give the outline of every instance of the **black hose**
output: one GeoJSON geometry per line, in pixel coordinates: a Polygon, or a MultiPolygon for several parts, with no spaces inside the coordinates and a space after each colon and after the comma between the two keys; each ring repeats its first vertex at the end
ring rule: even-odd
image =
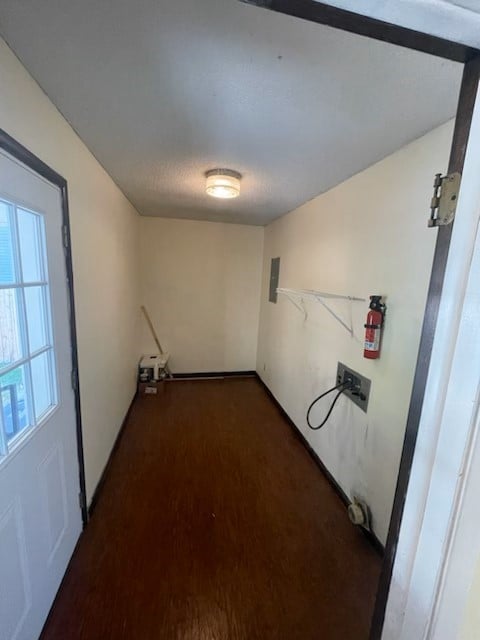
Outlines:
{"type": "Polygon", "coordinates": [[[339,384],[325,392],[313,400],[307,411],[306,420],[308,425],[310,429],[315,430],[319,430],[325,425],[329,418],[331,414],[336,403],[341,395],[347,390],[352,388],[352,383],[349,379],[339,384]],[[310,421],[310,413],[312,409],[317,402],[324,397],[337,389],[341,389],[340,390],[334,399],[325,418],[319,426],[313,426],[310,421]]]}

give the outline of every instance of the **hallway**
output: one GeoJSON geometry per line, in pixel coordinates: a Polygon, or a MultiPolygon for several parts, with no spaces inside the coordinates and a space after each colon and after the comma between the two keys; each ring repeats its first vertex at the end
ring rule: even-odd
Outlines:
{"type": "Polygon", "coordinates": [[[367,638],[381,560],[362,534],[349,523],[345,508],[256,378],[233,379],[165,382],[158,396],[137,397],[114,457],[90,522],[81,538],[42,635],[42,640],[363,640],[367,638]]]}

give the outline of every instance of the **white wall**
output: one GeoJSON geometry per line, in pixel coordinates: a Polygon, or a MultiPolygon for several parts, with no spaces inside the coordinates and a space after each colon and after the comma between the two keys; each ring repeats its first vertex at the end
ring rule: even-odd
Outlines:
{"type": "MultiPolygon", "coordinates": [[[[171,353],[171,366],[174,372],[236,371],[255,370],[256,358],[263,247],[263,228],[242,225],[155,218],[140,218],[142,302],[148,309],[164,349],[171,353]]],[[[142,327],[142,350],[145,354],[157,351],[144,321],[142,327]]]]}
{"type": "MultiPolygon", "coordinates": [[[[453,123],[448,123],[268,226],[265,232],[264,268],[257,365],[259,373],[286,411],[302,431],[346,493],[365,497],[372,510],[375,533],[384,542],[386,538],[402,446],[436,234],[426,226],[434,173],[446,170],[453,123]],[[353,338],[316,303],[307,303],[307,319],[286,299],[280,296],[277,305],[267,302],[270,259],[281,256],[280,287],[313,289],[368,298],[372,294],[385,294],[388,307],[381,360],[364,360],[362,344],[367,304],[340,302],[334,307],[348,319],[352,313],[354,332],[353,338]],[[314,397],[335,384],[336,363],[340,360],[373,380],[367,415],[346,399],[341,399],[326,427],[320,432],[309,431],[305,419],[306,408],[314,397]]],[[[320,421],[331,401],[332,396],[321,403],[312,419],[320,421]]]]}
{"type": "Polygon", "coordinates": [[[478,640],[480,625],[480,608],[478,604],[480,601],[480,559],[477,559],[475,566],[475,576],[472,583],[468,599],[466,605],[464,618],[461,629],[459,640],[478,640]]]}
{"type": "Polygon", "coordinates": [[[138,241],[138,214],[4,42],[0,39],[0,126],[68,180],[77,321],[81,397],[87,489],[87,500],[91,498],[135,389],[136,377],[138,310],[139,300],[137,283],[138,241]]]}

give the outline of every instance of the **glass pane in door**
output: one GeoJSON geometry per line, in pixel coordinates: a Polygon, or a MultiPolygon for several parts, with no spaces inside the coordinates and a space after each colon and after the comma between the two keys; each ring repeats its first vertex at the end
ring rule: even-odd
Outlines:
{"type": "Polygon", "coordinates": [[[15,266],[13,248],[11,217],[11,206],[4,201],[0,201],[0,285],[5,284],[10,284],[15,282],[15,266]]]}
{"type": "Polygon", "coordinates": [[[20,293],[20,289],[0,289],[0,371],[10,365],[21,359],[25,355],[22,347],[19,298],[20,293]]]}
{"type": "Polygon", "coordinates": [[[44,280],[43,257],[43,249],[42,232],[39,215],[33,213],[22,209],[17,209],[18,223],[18,229],[23,282],[39,282],[44,280]]]}
{"type": "Polygon", "coordinates": [[[24,291],[28,329],[29,345],[30,353],[33,353],[46,346],[49,342],[47,324],[46,301],[46,287],[25,287],[24,291]]]}
{"type": "Polygon", "coordinates": [[[23,365],[1,376],[0,377],[0,388],[3,424],[7,441],[9,442],[29,425],[25,378],[25,371],[23,365]]]}
{"type": "Polygon", "coordinates": [[[50,352],[45,352],[31,360],[31,367],[33,392],[34,398],[35,416],[37,422],[54,403],[52,377],[53,373],[52,369],[51,356],[50,352]]]}

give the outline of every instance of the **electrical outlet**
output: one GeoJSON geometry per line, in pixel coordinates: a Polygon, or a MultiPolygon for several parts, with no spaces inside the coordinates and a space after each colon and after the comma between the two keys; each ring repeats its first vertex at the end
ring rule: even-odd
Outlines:
{"type": "Polygon", "coordinates": [[[340,362],[339,361],[337,368],[337,385],[348,381],[351,383],[351,387],[345,389],[344,394],[346,396],[360,408],[365,412],[367,412],[370,391],[371,381],[352,369],[340,362]]]}

